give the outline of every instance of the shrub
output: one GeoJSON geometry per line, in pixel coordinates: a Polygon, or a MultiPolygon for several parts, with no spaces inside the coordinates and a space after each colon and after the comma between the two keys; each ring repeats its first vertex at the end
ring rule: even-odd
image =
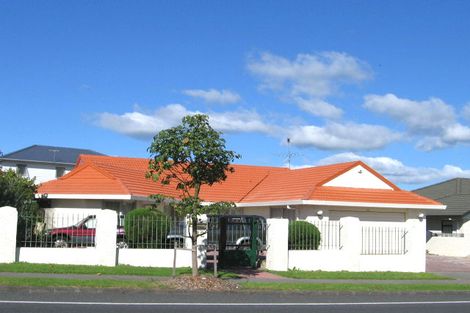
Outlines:
{"type": "Polygon", "coordinates": [[[0,170],[0,207],[7,206],[15,207],[18,212],[17,244],[26,239],[24,238],[27,231],[27,223],[32,219],[36,219],[40,213],[39,206],[35,198],[35,194],[37,190],[37,186],[34,184],[34,180],[22,177],[12,170],[4,171],[0,170]]]}
{"type": "Polygon", "coordinates": [[[138,208],[131,211],[126,214],[124,224],[126,239],[130,247],[137,248],[165,248],[167,236],[170,230],[171,223],[168,216],[161,212],[151,208],[138,208]]]}
{"type": "Polygon", "coordinates": [[[319,246],[321,238],[320,232],[316,226],[306,221],[293,221],[289,223],[289,227],[288,244],[290,250],[317,250],[319,246]]]}

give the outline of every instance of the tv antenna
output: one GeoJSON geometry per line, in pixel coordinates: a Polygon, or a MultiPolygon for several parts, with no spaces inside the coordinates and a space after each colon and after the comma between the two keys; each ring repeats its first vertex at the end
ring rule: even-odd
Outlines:
{"type": "Polygon", "coordinates": [[[59,149],[49,149],[49,151],[53,153],[53,162],[57,161],[56,160],[56,153],[60,151],[59,149]]]}
{"type": "Polygon", "coordinates": [[[290,147],[291,142],[290,138],[287,138],[287,145],[288,149],[287,156],[288,168],[291,169],[291,162],[292,158],[296,155],[295,153],[291,152],[290,147]]]}

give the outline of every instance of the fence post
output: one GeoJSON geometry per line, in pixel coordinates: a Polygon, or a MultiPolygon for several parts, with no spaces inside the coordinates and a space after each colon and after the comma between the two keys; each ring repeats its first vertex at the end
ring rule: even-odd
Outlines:
{"type": "Polygon", "coordinates": [[[344,217],[340,219],[340,224],[342,225],[341,234],[341,242],[342,250],[345,254],[345,260],[348,260],[345,264],[345,270],[354,271],[360,271],[360,258],[362,247],[362,232],[360,220],[356,217],[344,217]]]}
{"type": "Polygon", "coordinates": [[[407,218],[405,223],[407,232],[405,240],[406,244],[406,250],[405,255],[408,258],[406,271],[415,272],[424,272],[426,267],[426,218],[419,218],[418,215],[420,213],[413,210],[407,211],[407,218]]]}
{"type": "Polygon", "coordinates": [[[267,219],[267,234],[266,232],[267,240],[266,267],[268,270],[287,271],[288,269],[288,227],[289,219],[267,219]]]}
{"type": "Polygon", "coordinates": [[[96,215],[97,218],[95,242],[96,247],[98,256],[98,264],[106,266],[116,266],[116,257],[117,253],[116,248],[117,226],[117,212],[112,210],[100,210],[96,215]]]}
{"type": "Polygon", "coordinates": [[[16,208],[8,206],[0,207],[0,219],[2,225],[0,227],[0,263],[14,263],[16,260],[16,242],[17,230],[18,214],[16,208]]]}

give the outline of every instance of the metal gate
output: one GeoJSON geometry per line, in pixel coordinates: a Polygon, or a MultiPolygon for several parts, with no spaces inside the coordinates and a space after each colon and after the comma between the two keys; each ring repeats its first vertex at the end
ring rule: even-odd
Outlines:
{"type": "Polygon", "coordinates": [[[209,246],[215,247],[214,255],[218,254],[218,266],[223,267],[249,266],[255,268],[259,266],[263,258],[266,245],[266,221],[264,217],[253,215],[214,215],[208,217],[208,235],[207,237],[209,246]]]}

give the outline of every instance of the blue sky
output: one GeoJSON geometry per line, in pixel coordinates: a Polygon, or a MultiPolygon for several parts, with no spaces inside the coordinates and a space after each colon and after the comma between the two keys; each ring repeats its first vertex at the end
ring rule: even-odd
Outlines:
{"type": "Polygon", "coordinates": [[[148,157],[146,149],[157,131],[177,124],[183,115],[198,112],[209,114],[213,126],[224,132],[228,147],[243,155],[239,163],[282,166],[286,164],[286,138],[291,138],[292,164],[296,167],[362,159],[401,187],[410,189],[457,176],[470,176],[470,74],[470,36],[469,3],[465,1],[127,1],[0,1],[0,104],[2,115],[0,127],[0,150],[6,153],[34,144],[53,145],[93,149],[110,155],[148,157]]]}

